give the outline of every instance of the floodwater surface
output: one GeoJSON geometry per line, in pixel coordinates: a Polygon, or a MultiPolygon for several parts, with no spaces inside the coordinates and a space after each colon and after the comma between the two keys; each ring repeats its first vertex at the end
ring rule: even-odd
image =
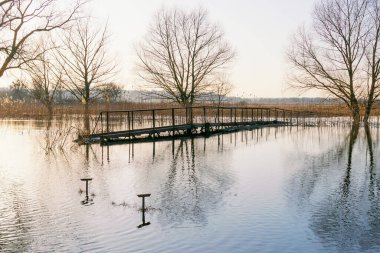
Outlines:
{"type": "Polygon", "coordinates": [[[72,142],[73,136],[69,137],[67,142],[62,142],[64,123],[55,121],[52,125],[42,121],[20,120],[0,121],[0,252],[380,252],[380,213],[379,128],[323,127],[298,128],[294,127],[266,128],[201,138],[159,142],[108,146],[79,146],[72,142]],[[137,194],[152,194],[144,199],[146,210],[142,213],[142,200],[137,194]],[[85,185],[81,178],[92,178],[88,186],[88,198],[85,185]]]}

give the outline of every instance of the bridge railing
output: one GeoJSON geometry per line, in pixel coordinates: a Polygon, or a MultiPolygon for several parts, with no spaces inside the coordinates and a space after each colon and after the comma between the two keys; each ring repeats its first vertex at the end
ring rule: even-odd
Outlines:
{"type": "Polygon", "coordinates": [[[316,114],[309,112],[305,112],[293,111],[279,108],[259,107],[241,107],[194,106],[190,107],[157,108],[151,109],[126,110],[104,111],[100,112],[96,126],[93,133],[105,133],[119,131],[126,131],[150,128],[154,129],[160,127],[174,127],[179,125],[192,124],[199,124],[212,123],[219,124],[230,123],[232,124],[246,122],[273,121],[279,121],[288,124],[307,124],[311,120],[316,118],[316,114]]]}

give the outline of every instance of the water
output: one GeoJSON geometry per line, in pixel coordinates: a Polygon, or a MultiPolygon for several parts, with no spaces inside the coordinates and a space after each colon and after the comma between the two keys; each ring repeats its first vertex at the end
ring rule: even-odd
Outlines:
{"type": "Polygon", "coordinates": [[[56,135],[70,123],[54,122],[47,131],[47,122],[26,120],[14,121],[0,121],[0,252],[380,252],[380,227],[379,128],[371,128],[369,134],[363,127],[357,131],[348,127],[299,128],[293,127],[269,128],[210,137],[162,142],[102,147],[98,145],[78,146],[70,141],[62,145],[62,150],[56,145],[49,149],[47,143],[52,143],[56,135]],[[142,223],[141,200],[136,194],[150,193],[151,197],[146,198],[145,223],[151,224],[138,228],[142,223]],[[83,206],[85,183],[79,180],[86,177],[94,178],[89,184],[89,203],[83,206]]]}

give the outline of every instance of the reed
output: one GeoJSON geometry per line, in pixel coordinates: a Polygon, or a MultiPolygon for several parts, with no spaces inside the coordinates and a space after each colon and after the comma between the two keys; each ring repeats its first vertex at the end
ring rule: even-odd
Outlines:
{"type": "MultiPolygon", "coordinates": [[[[350,116],[350,112],[343,104],[280,104],[238,103],[226,103],[221,106],[232,107],[265,107],[285,109],[295,111],[316,113],[323,117],[350,116]]],[[[0,118],[44,118],[49,117],[47,109],[42,105],[38,103],[17,101],[4,101],[0,101],[0,118]]],[[[175,103],[161,102],[115,102],[113,103],[92,103],[89,108],[90,108],[89,113],[92,115],[98,115],[100,111],[127,110],[160,108],[182,107],[175,103]]],[[[62,117],[70,115],[80,115],[84,114],[84,107],[79,103],[68,103],[55,105],[53,111],[53,116],[58,117],[62,117]]],[[[376,105],[373,109],[372,116],[380,116],[380,106],[376,105]]],[[[212,103],[197,103],[193,106],[206,106],[213,105],[212,103]]],[[[361,107],[362,115],[364,115],[364,107],[361,107]]]]}

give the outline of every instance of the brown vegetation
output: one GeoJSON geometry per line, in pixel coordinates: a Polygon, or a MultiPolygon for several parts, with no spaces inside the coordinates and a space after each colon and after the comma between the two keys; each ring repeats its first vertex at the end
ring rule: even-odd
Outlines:
{"type": "MultiPolygon", "coordinates": [[[[320,116],[334,117],[339,116],[352,116],[350,111],[344,104],[268,104],[246,103],[239,103],[235,104],[229,103],[221,106],[253,107],[263,107],[278,108],[296,111],[304,112],[306,111],[316,113],[320,116]]],[[[19,102],[4,102],[0,104],[0,118],[43,118],[49,116],[47,109],[41,103],[19,102]]],[[[101,111],[114,110],[128,110],[139,109],[162,108],[178,107],[178,104],[174,103],[156,102],[148,103],[126,102],[116,102],[114,103],[93,103],[90,107],[89,113],[92,115],[98,115],[101,111]]],[[[79,103],[72,103],[70,104],[59,104],[55,106],[53,113],[56,116],[80,115],[84,113],[83,105],[79,103]]],[[[373,110],[373,116],[380,116],[380,106],[376,105],[373,110]]],[[[198,105],[212,105],[210,104],[199,104],[198,105]]],[[[360,108],[364,111],[364,107],[360,108]]]]}

